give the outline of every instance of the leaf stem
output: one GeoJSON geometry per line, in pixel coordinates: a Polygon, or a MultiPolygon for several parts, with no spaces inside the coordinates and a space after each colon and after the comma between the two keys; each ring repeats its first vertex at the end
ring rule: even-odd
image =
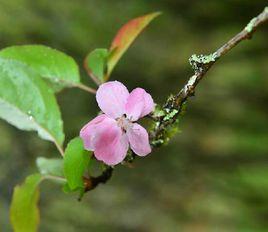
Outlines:
{"type": "Polygon", "coordinates": [[[75,84],[74,86],[79,88],[92,94],[96,94],[96,89],[94,89],[83,84],[75,84]]]}
{"type": "Polygon", "coordinates": [[[88,73],[88,74],[91,78],[96,84],[98,86],[102,84],[100,80],[93,74],[89,72],[88,73]]]}
{"type": "Polygon", "coordinates": [[[64,156],[64,151],[62,147],[55,141],[54,142],[55,145],[62,157],[64,156]]]}
{"type": "Polygon", "coordinates": [[[48,179],[62,182],[66,183],[68,181],[64,178],[59,176],[47,175],[46,175],[45,174],[44,179],[48,179]]]}

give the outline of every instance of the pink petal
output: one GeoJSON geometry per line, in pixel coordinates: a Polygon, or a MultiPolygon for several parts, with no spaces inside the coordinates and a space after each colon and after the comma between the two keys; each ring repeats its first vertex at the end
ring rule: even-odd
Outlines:
{"type": "Polygon", "coordinates": [[[105,83],[101,85],[97,91],[96,96],[97,102],[101,110],[106,114],[111,117],[115,119],[122,116],[125,112],[125,107],[129,93],[126,87],[121,83],[117,81],[111,81],[105,83]]]}
{"type": "Polygon", "coordinates": [[[149,142],[149,137],[147,132],[145,128],[136,123],[134,123],[132,128],[131,128],[127,130],[127,134],[131,149],[138,155],[141,156],[145,156],[151,152],[151,148],[149,142]]]}
{"type": "Polygon", "coordinates": [[[148,114],[154,110],[154,103],[152,98],[150,94],[147,93],[144,89],[140,88],[135,88],[130,94],[127,100],[126,107],[126,113],[128,117],[131,121],[136,121],[140,118],[143,117],[148,114]]]}
{"type": "Polygon", "coordinates": [[[80,136],[82,139],[83,140],[85,149],[92,151],[94,151],[95,147],[96,140],[100,135],[104,131],[111,126],[112,126],[117,123],[116,122],[115,120],[108,117],[104,114],[103,114],[96,117],[88,123],[82,128],[80,132],[80,136]]]}
{"type": "Polygon", "coordinates": [[[101,161],[102,161],[108,165],[115,165],[123,161],[126,156],[129,146],[128,139],[125,133],[123,133],[121,129],[117,125],[116,127],[110,128],[104,132],[98,140],[96,144],[96,148],[94,153],[96,158],[101,161]]]}

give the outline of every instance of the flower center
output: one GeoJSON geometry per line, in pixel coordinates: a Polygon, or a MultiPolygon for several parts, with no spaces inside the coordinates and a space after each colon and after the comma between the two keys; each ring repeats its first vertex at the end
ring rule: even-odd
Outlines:
{"type": "Polygon", "coordinates": [[[128,120],[124,114],[123,116],[117,119],[117,123],[119,127],[120,127],[126,132],[128,128],[130,128],[132,125],[132,123],[129,119],[128,120]]]}

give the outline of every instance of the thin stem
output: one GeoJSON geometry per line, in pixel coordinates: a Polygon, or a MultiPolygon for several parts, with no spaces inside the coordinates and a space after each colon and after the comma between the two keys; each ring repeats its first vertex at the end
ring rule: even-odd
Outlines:
{"type": "Polygon", "coordinates": [[[66,183],[68,181],[64,178],[59,176],[47,175],[45,175],[44,177],[45,179],[49,179],[62,182],[66,183]]]}
{"type": "Polygon", "coordinates": [[[100,85],[102,84],[100,80],[93,74],[90,72],[88,72],[88,74],[98,87],[100,85]]]}
{"type": "Polygon", "coordinates": [[[74,86],[86,91],[92,94],[96,94],[96,89],[91,88],[83,84],[75,84],[74,86]]]}
{"type": "Polygon", "coordinates": [[[88,92],[94,94],[96,93],[96,89],[89,87],[81,83],[75,83],[68,81],[65,80],[61,78],[57,80],[58,83],[62,83],[66,85],[68,87],[76,87],[88,92]]]}
{"type": "Polygon", "coordinates": [[[63,158],[64,154],[64,151],[62,147],[56,142],[54,142],[55,145],[57,149],[63,158]]]}

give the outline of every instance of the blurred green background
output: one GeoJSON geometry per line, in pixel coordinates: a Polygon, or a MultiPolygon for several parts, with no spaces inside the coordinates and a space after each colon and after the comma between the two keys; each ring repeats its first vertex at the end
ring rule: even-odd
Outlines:
{"type": "MultiPolygon", "coordinates": [[[[207,231],[268,231],[268,59],[268,25],[264,25],[254,36],[250,42],[244,42],[217,63],[198,87],[196,96],[189,102],[186,115],[182,119],[180,125],[182,132],[173,139],[170,144],[135,162],[135,168],[130,169],[124,166],[118,166],[111,181],[91,192],[81,202],[77,202],[77,195],[64,195],[58,185],[46,182],[41,186],[41,232],[125,231],[188,231],[192,232],[207,231]]],[[[83,59],[88,52],[98,47],[108,47],[114,35],[121,25],[130,19],[154,11],[162,11],[163,15],[154,21],[150,27],[143,33],[119,63],[111,78],[122,81],[131,89],[138,86],[148,89],[157,103],[163,102],[170,93],[178,91],[192,73],[187,60],[192,53],[210,53],[242,29],[251,18],[263,10],[267,0],[208,0],[204,1],[184,0],[164,0],[160,1],[144,0],[54,0],[0,0],[0,48],[17,44],[43,44],[61,50],[74,57],[80,63],[84,83],[94,85],[85,74],[81,66],[83,59]]],[[[11,231],[8,216],[8,211],[13,187],[24,180],[27,175],[36,171],[35,160],[37,156],[59,157],[53,145],[38,138],[35,133],[22,132],[0,120],[0,231],[6,232],[11,231]]],[[[81,127],[95,115],[98,109],[94,97],[77,89],[67,89],[57,96],[63,115],[67,140],[77,136],[81,127]]]]}

